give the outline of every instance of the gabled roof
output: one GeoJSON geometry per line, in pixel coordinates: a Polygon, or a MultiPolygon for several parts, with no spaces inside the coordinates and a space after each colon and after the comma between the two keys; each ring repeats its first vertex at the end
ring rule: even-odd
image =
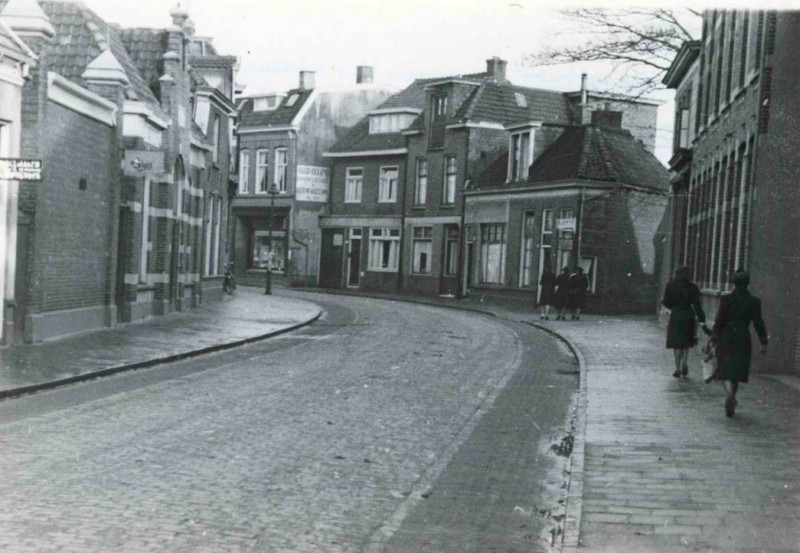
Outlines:
{"type": "MultiPolygon", "coordinates": [[[[313,90],[309,89],[294,89],[285,93],[285,97],[281,101],[280,105],[275,110],[259,111],[254,111],[254,98],[246,98],[241,102],[239,114],[240,118],[239,123],[239,128],[242,129],[250,127],[279,127],[291,125],[295,118],[302,108],[312,95],[313,90]],[[288,104],[289,99],[294,93],[299,94],[297,99],[291,107],[288,104]]],[[[265,94],[257,97],[269,96],[265,94]]]]}
{"type": "Polygon", "coordinates": [[[528,182],[530,184],[554,181],[577,180],[608,181],[642,187],[661,192],[669,191],[669,178],[667,170],[644,145],[626,130],[595,125],[584,125],[566,128],[561,136],[552,143],[534,162],[530,168],[528,182]]]}
{"type": "MultiPolygon", "coordinates": [[[[533,188],[543,184],[568,181],[588,181],[617,183],[646,188],[658,192],[667,192],[669,188],[669,177],[667,171],[654,155],[626,130],[595,125],[567,126],[563,132],[534,162],[530,168],[527,182],[524,186],[533,188]]],[[[499,188],[506,184],[508,165],[508,152],[506,151],[493,162],[472,182],[471,189],[480,190],[499,188]]]]}
{"type": "Polygon", "coordinates": [[[131,58],[150,90],[157,90],[159,79],[164,73],[163,55],[167,52],[168,34],[166,30],[142,28],[120,29],[120,36],[131,58]]]}

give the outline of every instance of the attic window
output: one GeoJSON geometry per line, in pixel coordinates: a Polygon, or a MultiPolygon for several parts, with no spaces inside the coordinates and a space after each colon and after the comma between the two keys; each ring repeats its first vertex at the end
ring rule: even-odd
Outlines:
{"type": "Polygon", "coordinates": [[[286,103],[287,108],[288,107],[292,107],[297,101],[299,97],[299,94],[295,93],[294,93],[289,96],[289,97],[286,103]]]}
{"type": "Polygon", "coordinates": [[[409,127],[413,122],[416,115],[409,113],[395,113],[389,114],[371,115],[369,121],[369,130],[370,134],[398,132],[409,127]]]}
{"type": "Polygon", "coordinates": [[[254,99],[253,108],[254,111],[266,111],[275,110],[279,106],[282,96],[278,95],[274,95],[270,96],[260,97],[254,99]]]}
{"type": "Polygon", "coordinates": [[[517,106],[525,108],[528,107],[527,100],[525,96],[521,93],[519,92],[515,92],[515,97],[517,106]]]}

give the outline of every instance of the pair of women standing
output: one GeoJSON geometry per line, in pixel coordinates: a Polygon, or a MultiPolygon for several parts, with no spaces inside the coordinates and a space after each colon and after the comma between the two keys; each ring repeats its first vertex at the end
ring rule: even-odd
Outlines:
{"type": "MultiPolygon", "coordinates": [[[[736,394],[740,382],[748,382],[752,348],[750,334],[750,324],[754,327],[761,343],[761,352],[765,354],[768,341],[767,331],[761,315],[761,301],[749,293],[749,275],[746,271],[738,270],[733,277],[734,291],[722,296],[711,335],[716,350],[717,366],[716,379],[723,381],[726,392],[725,408],[726,416],[732,417],[737,405],[736,394]]],[[[667,332],[667,348],[674,350],[675,364],[674,377],[688,376],[688,350],[696,343],[696,321],[705,327],[705,314],[700,303],[700,289],[689,280],[689,267],[680,267],[676,270],[675,277],[667,286],[662,303],[671,311],[667,332]]]]}

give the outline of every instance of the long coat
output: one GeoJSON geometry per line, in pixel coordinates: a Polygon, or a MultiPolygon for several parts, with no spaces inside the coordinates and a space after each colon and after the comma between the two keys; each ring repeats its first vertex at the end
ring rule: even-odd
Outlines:
{"type": "Polygon", "coordinates": [[[569,298],[568,307],[571,309],[583,309],[585,306],[586,293],[589,287],[589,281],[587,276],[581,272],[575,272],[569,279],[569,298]]]}
{"type": "Polygon", "coordinates": [[[722,296],[717,314],[713,331],[713,339],[716,345],[717,365],[717,379],[741,382],[748,382],[752,348],[749,326],[752,322],[761,343],[765,346],[768,342],[767,331],[761,313],[761,301],[746,290],[737,289],[730,293],[722,296]]]}
{"type": "Polygon", "coordinates": [[[552,271],[548,270],[544,271],[540,280],[541,290],[540,294],[539,305],[547,305],[552,306],[556,304],[556,278],[552,271]]]}
{"type": "Polygon", "coordinates": [[[567,305],[569,294],[569,273],[563,272],[558,275],[556,280],[557,288],[554,306],[558,309],[564,309],[567,305]]]}
{"type": "Polygon", "coordinates": [[[666,348],[671,349],[686,349],[695,345],[696,329],[696,320],[703,324],[706,318],[700,300],[700,292],[698,286],[687,279],[678,278],[671,281],[667,284],[662,301],[663,305],[671,311],[667,328],[667,339],[666,348]]]}

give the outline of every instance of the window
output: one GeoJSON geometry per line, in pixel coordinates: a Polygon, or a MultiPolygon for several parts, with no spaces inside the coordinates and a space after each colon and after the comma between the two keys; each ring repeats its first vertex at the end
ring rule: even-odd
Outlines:
{"type": "Polygon", "coordinates": [[[445,170],[443,188],[442,203],[446,205],[451,205],[455,203],[456,187],[456,155],[447,155],[445,158],[445,170]]]}
{"type": "Polygon", "coordinates": [[[396,271],[398,268],[400,229],[380,228],[374,228],[370,230],[369,261],[368,266],[371,271],[396,271]]]}
{"type": "Polygon", "coordinates": [[[559,216],[557,225],[558,229],[558,242],[557,267],[562,268],[570,265],[573,247],[573,239],[575,227],[575,223],[574,210],[570,208],[562,208],[559,212],[559,216]]]}
{"type": "Polygon", "coordinates": [[[509,161],[509,181],[518,181],[527,179],[528,169],[531,163],[531,131],[526,131],[512,134],[511,139],[509,161]]]}
{"type": "Polygon", "coordinates": [[[439,119],[446,115],[447,111],[447,95],[438,95],[433,97],[433,113],[434,119],[439,119]]]}
{"type": "Polygon", "coordinates": [[[212,162],[217,163],[219,158],[220,140],[220,126],[221,124],[220,117],[216,116],[215,115],[212,130],[212,162]]]}
{"type": "Polygon", "coordinates": [[[525,108],[528,107],[527,100],[525,96],[520,92],[515,92],[515,98],[517,106],[525,108]]]}
{"type": "Polygon", "coordinates": [[[445,263],[444,272],[445,276],[455,276],[458,270],[459,252],[459,229],[457,225],[448,225],[446,228],[445,263]]]}
{"type": "Polygon", "coordinates": [[[554,213],[552,209],[543,209],[542,216],[540,246],[540,258],[539,265],[540,269],[549,268],[555,272],[561,271],[554,263],[553,254],[553,241],[554,213]]]}
{"type": "Polygon", "coordinates": [[[431,270],[432,248],[432,227],[427,226],[425,227],[413,227],[413,233],[412,272],[420,274],[430,274],[431,270]]]}
{"type": "Polygon", "coordinates": [[[487,284],[495,284],[502,285],[504,281],[505,251],[506,251],[505,236],[505,224],[481,224],[481,282],[487,284]]]}
{"type": "Polygon", "coordinates": [[[286,107],[290,107],[294,106],[297,101],[299,97],[299,93],[294,93],[289,96],[289,97],[286,102],[286,107]]]}
{"type": "Polygon", "coordinates": [[[257,157],[256,162],[256,182],[257,190],[262,193],[266,193],[268,191],[269,183],[267,182],[268,168],[268,150],[258,150],[256,153],[257,157]]]}
{"type": "Polygon", "coordinates": [[[535,241],[535,221],[534,212],[530,211],[524,211],[523,216],[522,227],[520,279],[519,284],[520,287],[530,287],[533,283],[532,274],[532,270],[535,241]]]}
{"type": "Polygon", "coordinates": [[[418,159],[416,169],[415,198],[415,205],[424,205],[426,201],[428,173],[428,159],[418,159]]]}
{"type": "Polygon", "coordinates": [[[371,115],[369,119],[369,133],[372,134],[398,132],[409,127],[416,117],[413,113],[395,113],[393,114],[387,114],[371,115]]]}
{"type": "Polygon", "coordinates": [[[597,267],[597,257],[587,256],[581,256],[581,260],[580,265],[583,269],[586,276],[589,282],[589,286],[588,293],[596,293],[597,267]]]}
{"type": "Polygon", "coordinates": [[[679,113],[678,124],[679,124],[678,145],[679,148],[689,148],[689,119],[690,113],[689,109],[681,109],[679,113]]]}
{"type": "Polygon", "coordinates": [[[352,167],[346,169],[345,196],[345,203],[357,203],[361,201],[362,186],[363,180],[363,168],[358,168],[352,167]]]}
{"type": "Polygon", "coordinates": [[[287,190],[287,148],[279,148],[275,150],[275,182],[279,191],[283,193],[287,190]]]}
{"type": "Polygon", "coordinates": [[[249,182],[250,158],[250,153],[247,149],[240,152],[239,173],[239,194],[245,194],[248,192],[249,182]]]}
{"type": "Polygon", "coordinates": [[[253,104],[253,111],[268,111],[275,110],[279,105],[283,95],[273,95],[270,96],[255,98],[253,104]]]}
{"type": "Polygon", "coordinates": [[[378,202],[396,202],[397,198],[398,176],[398,166],[392,167],[381,167],[380,170],[379,195],[378,202]]]}
{"type": "Polygon", "coordinates": [[[145,177],[144,181],[142,205],[142,235],[140,257],[140,282],[146,282],[147,275],[149,271],[148,262],[150,253],[152,249],[152,242],[150,236],[150,210],[151,182],[149,177],[145,177]]]}

